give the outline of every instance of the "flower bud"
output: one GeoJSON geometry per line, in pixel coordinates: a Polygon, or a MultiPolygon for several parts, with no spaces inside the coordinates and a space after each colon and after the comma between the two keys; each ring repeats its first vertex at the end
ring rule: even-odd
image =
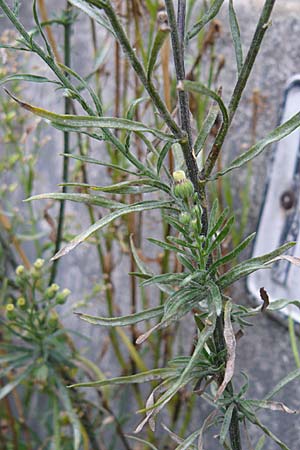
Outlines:
{"type": "Polygon", "coordinates": [[[34,264],[34,268],[38,270],[42,268],[44,264],[44,259],[39,258],[34,262],[33,266],[34,264]]]}
{"type": "Polygon", "coordinates": [[[21,298],[18,298],[17,302],[17,306],[21,308],[24,308],[26,305],[26,301],[24,297],[19,297],[21,298]]]}
{"type": "Polygon", "coordinates": [[[15,316],[15,309],[14,304],[10,303],[9,302],[6,306],[6,310],[7,318],[9,319],[13,319],[15,316]]]}
{"type": "Polygon", "coordinates": [[[174,185],[174,189],[173,190],[174,194],[177,198],[186,199],[190,198],[193,194],[194,190],[192,182],[188,179],[187,179],[184,171],[180,170],[173,172],[174,185]]]}
{"type": "Polygon", "coordinates": [[[58,293],[56,300],[56,303],[59,304],[64,304],[66,302],[67,298],[71,293],[72,292],[68,289],[63,289],[62,291],[58,293]]]}
{"type": "Polygon", "coordinates": [[[48,324],[51,329],[56,329],[58,325],[58,318],[56,313],[52,312],[48,320],[48,324]]]}
{"type": "Polygon", "coordinates": [[[179,217],[180,222],[184,225],[189,225],[191,218],[190,214],[186,212],[182,212],[179,217]]]}
{"type": "Polygon", "coordinates": [[[22,276],[24,274],[25,270],[24,266],[23,265],[19,265],[19,267],[18,265],[15,272],[17,276],[22,276]]]}
{"type": "Polygon", "coordinates": [[[59,286],[55,283],[48,287],[45,294],[47,299],[52,299],[54,298],[56,294],[59,289],[59,286]]]}

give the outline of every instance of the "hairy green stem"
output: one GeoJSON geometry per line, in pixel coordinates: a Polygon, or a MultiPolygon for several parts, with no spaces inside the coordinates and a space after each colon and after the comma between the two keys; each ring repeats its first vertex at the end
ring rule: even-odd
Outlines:
{"type": "Polygon", "coordinates": [[[266,0],[258,23],[248,52],[240,73],[229,104],[229,125],[227,128],[224,123],[223,123],[219,131],[212,148],[208,156],[201,174],[201,179],[204,180],[208,178],[214,167],[219,155],[229,129],[231,123],[239,105],[243,93],[262,43],[265,34],[268,28],[272,11],[275,4],[276,0],[266,0]]]}

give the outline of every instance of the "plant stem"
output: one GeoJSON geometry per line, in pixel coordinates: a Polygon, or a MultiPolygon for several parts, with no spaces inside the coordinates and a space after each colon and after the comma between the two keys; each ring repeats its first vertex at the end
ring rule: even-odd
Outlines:
{"type": "Polygon", "coordinates": [[[171,32],[171,37],[176,76],[179,87],[178,91],[180,111],[181,127],[183,131],[187,136],[187,140],[181,142],[184,157],[187,168],[188,174],[199,197],[203,209],[202,220],[202,233],[206,235],[207,227],[207,206],[205,190],[204,186],[199,184],[199,171],[196,159],[193,153],[193,142],[190,118],[189,98],[187,92],[180,88],[180,84],[185,78],[184,51],[184,43],[183,43],[185,27],[185,9],[186,0],[178,0],[178,17],[177,22],[174,7],[173,0],[165,0],[166,9],[168,16],[169,24],[171,32]]]}
{"type": "MultiPolygon", "coordinates": [[[[65,66],[70,67],[71,63],[71,22],[67,19],[70,17],[71,9],[71,5],[67,2],[65,14],[66,14],[67,18],[66,22],[64,26],[64,62],[65,66]]],[[[65,217],[65,202],[64,200],[60,202],[60,205],[57,230],[54,255],[58,252],[60,248],[63,235],[63,229],[65,217]]],[[[62,181],[64,184],[68,182],[69,174],[69,158],[65,155],[63,158],[63,168],[62,181]]],[[[70,136],[69,132],[65,131],[63,132],[64,144],[64,154],[67,155],[70,153],[70,136]]],[[[50,276],[49,285],[51,285],[55,280],[57,273],[57,269],[59,260],[55,259],[53,263],[50,276]]],[[[65,114],[71,114],[71,99],[67,97],[65,99],[65,104],[64,108],[65,114]]],[[[62,189],[63,194],[67,192],[67,186],[64,185],[62,189]]]]}
{"type": "Polygon", "coordinates": [[[248,52],[240,73],[229,104],[229,125],[227,128],[222,124],[214,143],[205,163],[203,171],[201,173],[201,179],[204,180],[208,178],[214,167],[225,139],[230,125],[237,110],[244,90],[248,80],[261,45],[264,36],[268,28],[271,14],[276,1],[277,0],[266,0],[257,26],[248,52]]]}

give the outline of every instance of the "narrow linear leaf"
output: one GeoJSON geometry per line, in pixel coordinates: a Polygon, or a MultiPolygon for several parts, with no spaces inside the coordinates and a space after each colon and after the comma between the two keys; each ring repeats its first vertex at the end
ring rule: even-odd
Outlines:
{"type": "Polygon", "coordinates": [[[155,66],[159,53],[165,41],[168,37],[170,32],[170,28],[166,24],[162,23],[157,33],[153,42],[153,44],[150,51],[150,54],[147,66],[147,76],[148,80],[150,80],[152,75],[153,70],[155,66]]]}
{"type": "Polygon", "coordinates": [[[207,23],[211,21],[218,13],[224,1],[225,0],[214,0],[210,7],[203,15],[199,21],[193,25],[191,29],[187,32],[185,40],[186,40],[186,43],[191,39],[197,35],[204,27],[207,23]]]}
{"type": "Polygon", "coordinates": [[[26,203],[30,201],[46,199],[61,200],[61,201],[65,200],[92,205],[99,206],[110,209],[117,209],[124,208],[125,204],[109,199],[105,197],[92,195],[88,194],[68,193],[48,193],[44,194],[39,194],[31,197],[25,200],[26,203]]]}
{"type": "Polygon", "coordinates": [[[241,41],[240,30],[237,17],[234,9],[233,0],[229,0],[229,16],[231,32],[234,45],[236,61],[237,64],[238,74],[239,75],[241,71],[243,64],[243,55],[241,41]]]}
{"type": "Polygon", "coordinates": [[[220,315],[222,311],[222,298],[220,290],[216,284],[211,280],[207,280],[207,285],[209,289],[209,295],[210,301],[213,307],[216,312],[217,316],[221,316],[220,315]]]}
{"type": "Polygon", "coordinates": [[[85,163],[99,165],[101,166],[110,168],[133,175],[138,176],[140,176],[140,173],[137,173],[128,169],[117,165],[104,162],[101,161],[87,156],[76,155],[72,154],[66,154],[64,153],[60,155],[62,156],[70,158],[81,161],[85,163]]]}
{"type": "Polygon", "coordinates": [[[58,114],[52,112],[32,105],[22,101],[10,93],[6,89],[6,91],[20,106],[38,116],[50,121],[50,123],[67,126],[77,127],[79,132],[87,128],[101,128],[118,129],[143,133],[150,133],[160,139],[176,142],[175,141],[174,137],[159,130],[152,128],[146,126],[140,122],[138,122],[120,118],[72,115],[58,114]]]}
{"type": "Polygon", "coordinates": [[[201,429],[199,434],[198,443],[198,450],[204,450],[204,444],[203,440],[204,436],[204,433],[208,427],[209,428],[212,425],[214,420],[218,413],[218,411],[216,410],[209,414],[209,415],[204,421],[201,429]]]}
{"type": "Polygon", "coordinates": [[[268,409],[274,411],[278,411],[290,414],[296,414],[298,410],[293,410],[286,406],[284,403],[280,402],[264,400],[246,400],[242,403],[245,403],[250,406],[254,408],[263,409],[268,409]]]}
{"type": "Polygon", "coordinates": [[[86,14],[97,23],[103,27],[113,35],[115,36],[115,34],[109,22],[104,15],[103,15],[99,13],[99,9],[94,8],[85,1],[81,0],[69,0],[71,4],[79,9],[86,14]]]}
{"type": "Polygon", "coordinates": [[[182,82],[185,90],[194,92],[202,94],[207,96],[211,98],[217,102],[223,117],[223,123],[227,128],[228,126],[229,121],[227,109],[223,101],[219,95],[202,84],[198,82],[186,80],[182,82]]]}
{"type": "Polygon", "coordinates": [[[120,377],[110,378],[112,379],[98,380],[93,382],[79,383],[68,386],[68,388],[83,387],[94,387],[96,386],[101,387],[110,385],[131,384],[137,384],[167,378],[176,374],[175,370],[168,369],[162,368],[164,369],[156,369],[150,370],[146,372],[138,373],[133,375],[120,377]]]}
{"type": "Polygon", "coordinates": [[[154,450],[158,450],[157,447],[156,447],[151,443],[135,436],[130,435],[126,435],[127,438],[130,439],[134,440],[138,442],[146,445],[149,449],[154,450]]]}
{"type": "Polygon", "coordinates": [[[157,174],[159,175],[161,168],[163,164],[165,158],[172,147],[172,142],[167,142],[164,146],[159,154],[159,156],[157,162],[157,174]]]}
{"type": "Polygon", "coordinates": [[[226,345],[227,355],[226,359],[227,359],[226,365],[223,382],[219,388],[215,397],[215,403],[220,397],[226,388],[226,387],[231,380],[234,374],[235,363],[236,353],[236,343],[235,334],[232,326],[231,319],[232,301],[227,301],[225,305],[224,312],[224,337],[226,345]]]}
{"type": "Polygon", "coordinates": [[[73,432],[73,446],[74,450],[79,450],[81,441],[80,422],[80,421],[74,409],[68,392],[65,386],[64,386],[58,381],[57,380],[59,395],[60,393],[60,398],[69,417],[72,426],[73,432]]]}
{"type": "Polygon", "coordinates": [[[237,258],[240,253],[251,243],[257,233],[254,232],[243,241],[234,249],[229,253],[223,257],[213,263],[210,268],[210,271],[213,272],[220,266],[226,264],[236,258],[237,258]]]}
{"type": "Polygon", "coordinates": [[[97,221],[91,226],[77,236],[68,244],[57,253],[51,260],[55,260],[67,254],[88,238],[90,236],[97,231],[103,228],[116,219],[124,215],[135,212],[139,212],[147,210],[157,209],[164,208],[170,208],[170,202],[148,201],[143,201],[145,202],[136,203],[117,210],[97,221]]]}
{"type": "Polygon", "coordinates": [[[206,118],[198,135],[194,145],[194,152],[196,156],[197,156],[203,147],[215,123],[219,113],[219,106],[214,104],[213,104],[210,109],[206,118]]]}
{"type": "Polygon", "coordinates": [[[61,85],[60,84],[60,83],[54,80],[51,80],[45,77],[35,75],[31,74],[22,74],[18,73],[20,74],[14,74],[6,76],[2,78],[0,78],[0,86],[12,81],[22,81],[38,83],[52,83],[61,85]]]}
{"type": "Polygon", "coordinates": [[[90,315],[78,312],[75,312],[81,319],[95,325],[112,327],[127,326],[138,323],[142,321],[146,321],[160,316],[163,312],[163,306],[159,306],[154,308],[145,310],[141,312],[130,315],[124,316],[114,317],[110,318],[90,315]]]}
{"type": "Polygon", "coordinates": [[[22,382],[30,374],[35,366],[33,365],[28,365],[22,373],[17,376],[11,381],[4,385],[0,390],[0,400],[1,400],[6,396],[22,382]]]}
{"type": "Polygon", "coordinates": [[[215,179],[226,174],[237,168],[241,167],[262,153],[265,148],[271,144],[279,141],[287,136],[297,129],[300,125],[300,112],[299,112],[286,122],[275,129],[264,138],[254,145],[247,151],[240,156],[233,160],[227,168],[220,172],[210,179],[215,179]]]}
{"type": "Polygon", "coordinates": [[[276,257],[287,251],[287,250],[295,245],[295,242],[290,242],[281,246],[277,249],[267,254],[247,260],[237,265],[232,269],[227,272],[218,279],[218,284],[222,290],[227,287],[239,279],[252,273],[255,271],[269,267],[266,265],[276,257]]]}
{"type": "Polygon", "coordinates": [[[255,450],[262,450],[264,446],[265,442],[266,439],[264,435],[263,434],[259,440],[255,448],[255,450]]]}
{"type": "Polygon", "coordinates": [[[300,369],[296,369],[290,373],[285,377],[265,396],[264,400],[267,401],[271,399],[273,397],[282,389],[288,384],[296,379],[300,377],[300,369]]]}
{"type": "Polygon", "coordinates": [[[233,412],[235,407],[234,403],[230,404],[225,413],[221,429],[220,434],[220,444],[223,445],[226,439],[227,435],[229,431],[231,421],[233,412]]]}

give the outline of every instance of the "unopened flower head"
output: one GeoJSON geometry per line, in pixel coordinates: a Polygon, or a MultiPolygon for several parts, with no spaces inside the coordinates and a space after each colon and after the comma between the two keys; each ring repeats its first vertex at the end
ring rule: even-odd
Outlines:
{"type": "Polygon", "coordinates": [[[177,198],[186,199],[184,200],[190,199],[194,192],[194,188],[192,182],[188,179],[187,179],[184,171],[182,170],[178,170],[174,172],[173,171],[174,187],[174,194],[177,198]]]}
{"type": "Polygon", "coordinates": [[[23,265],[19,265],[18,267],[17,265],[16,272],[15,270],[17,276],[20,276],[24,274],[25,270],[24,266],[23,265]]]}
{"type": "Polygon", "coordinates": [[[21,308],[24,308],[26,305],[26,301],[24,297],[19,297],[21,298],[18,298],[17,302],[17,306],[21,308]]]}
{"type": "Polygon", "coordinates": [[[64,304],[66,302],[67,298],[71,293],[71,291],[69,289],[65,288],[57,295],[56,302],[59,304],[64,304]]]}
{"type": "Polygon", "coordinates": [[[42,268],[44,264],[44,259],[38,258],[34,263],[34,268],[38,270],[42,268]]]}

